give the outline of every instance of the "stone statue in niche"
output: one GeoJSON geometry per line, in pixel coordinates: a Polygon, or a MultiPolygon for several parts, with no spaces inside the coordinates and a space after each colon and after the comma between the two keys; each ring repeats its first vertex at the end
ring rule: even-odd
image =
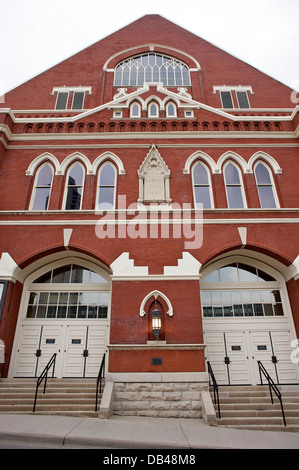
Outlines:
{"type": "Polygon", "coordinates": [[[139,184],[139,196],[138,203],[164,203],[171,204],[169,184],[170,171],[154,144],[153,144],[143,163],[138,170],[139,184]]]}

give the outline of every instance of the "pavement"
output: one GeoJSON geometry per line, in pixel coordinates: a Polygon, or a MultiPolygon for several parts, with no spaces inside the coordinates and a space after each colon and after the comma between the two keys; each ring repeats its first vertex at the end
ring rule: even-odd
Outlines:
{"type": "Polygon", "coordinates": [[[179,419],[112,416],[109,420],[83,417],[70,417],[50,415],[0,414],[0,440],[1,448],[5,448],[5,441],[19,442],[20,446],[26,444],[28,449],[32,443],[32,448],[37,445],[41,448],[51,446],[58,448],[145,449],[206,449],[299,449],[299,432],[262,431],[258,430],[243,430],[218,426],[209,426],[201,419],[179,419]]]}

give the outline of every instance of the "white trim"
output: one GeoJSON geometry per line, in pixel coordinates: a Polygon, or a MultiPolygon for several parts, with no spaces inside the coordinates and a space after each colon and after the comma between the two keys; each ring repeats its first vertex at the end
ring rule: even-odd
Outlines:
{"type": "Polygon", "coordinates": [[[49,166],[51,169],[52,174],[51,179],[51,184],[49,187],[49,194],[48,205],[47,209],[43,209],[46,210],[48,210],[49,205],[51,196],[53,183],[54,175],[54,170],[51,164],[47,161],[45,161],[38,169],[36,172],[35,177],[34,183],[31,196],[29,207],[30,212],[31,211],[35,200],[37,185],[38,178],[41,171],[45,166],[49,166]]]}
{"type": "Polygon", "coordinates": [[[42,162],[46,163],[46,159],[47,160],[53,164],[55,169],[55,175],[60,174],[60,164],[57,158],[53,155],[51,153],[45,152],[34,159],[29,165],[26,171],[26,175],[31,177],[34,173],[36,169],[42,162]]]}
{"type": "Polygon", "coordinates": [[[199,272],[201,268],[201,263],[192,255],[188,252],[182,252],[182,258],[178,260],[177,266],[164,266],[164,276],[199,276],[199,272]]]}
{"type": "Polygon", "coordinates": [[[256,171],[256,167],[260,164],[264,166],[267,169],[271,183],[269,186],[271,187],[276,208],[279,208],[280,206],[275,184],[273,177],[272,172],[268,166],[264,161],[260,160],[256,160],[254,166],[254,173],[257,190],[261,208],[263,207],[260,195],[259,186],[257,179],[256,171]]]}
{"type": "MultiPolygon", "coordinates": [[[[192,167],[192,183],[194,207],[196,208],[197,201],[196,200],[195,184],[194,179],[194,171],[197,165],[200,164],[204,167],[207,173],[210,202],[210,208],[213,209],[214,207],[214,200],[212,184],[211,177],[210,169],[205,162],[199,159],[200,160],[195,161],[194,165],[192,167]]],[[[201,185],[196,185],[199,186],[201,185]]]]}
{"type": "MultiPolygon", "coordinates": [[[[227,202],[227,206],[230,210],[231,209],[228,196],[227,187],[231,185],[226,182],[226,179],[225,170],[228,165],[231,164],[237,169],[239,177],[239,180],[240,184],[238,185],[233,185],[231,186],[235,186],[240,187],[241,191],[243,206],[243,207],[238,209],[247,208],[246,194],[245,194],[243,178],[239,167],[233,160],[229,159],[223,166],[223,170],[225,187],[226,197],[227,202]]],[[[233,209],[237,209],[239,208],[235,208],[233,209]]]]}
{"type": "MultiPolygon", "coordinates": [[[[117,185],[117,171],[115,166],[112,162],[108,161],[105,161],[100,167],[98,172],[97,181],[96,197],[95,206],[96,211],[99,211],[114,210],[116,206],[117,185]],[[99,208],[99,198],[101,185],[100,187],[100,181],[101,173],[106,165],[110,165],[113,169],[114,173],[114,182],[113,189],[114,187],[113,198],[113,206],[111,209],[99,208]]],[[[113,185],[109,186],[112,187],[112,186],[113,185]]]]}
{"type": "Polygon", "coordinates": [[[140,45],[125,49],[114,54],[108,58],[103,67],[103,70],[109,72],[114,72],[115,69],[108,69],[109,62],[118,56],[122,55],[128,52],[132,52],[128,58],[135,54],[132,51],[142,48],[147,48],[149,49],[139,53],[136,52],[136,54],[141,54],[155,51],[162,54],[162,52],[155,50],[161,48],[172,51],[172,52],[176,52],[186,57],[187,57],[193,61],[195,65],[195,69],[188,69],[192,71],[202,70],[198,62],[194,57],[187,53],[181,50],[165,45],[150,43],[146,44],[140,45]]]}
{"type": "Polygon", "coordinates": [[[261,151],[256,151],[249,159],[248,163],[248,167],[253,173],[253,168],[255,164],[256,161],[260,159],[264,159],[270,166],[276,174],[278,174],[282,173],[282,170],[279,165],[277,161],[272,156],[265,152],[261,151]]]}
{"type": "MultiPolygon", "coordinates": [[[[83,185],[80,185],[82,192],[80,200],[80,208],[75,210],[81,210],[83,201],[84,194],[85,178],[85,168],[81,160],[76,160],[75,159],[68,169],[65,182],[64,195],[63,197],[62,210],[69,210],[71,209],[66,209],[65,207],[67,200],[68,189],[69,187],[68,183],[69,175],[73,167],[75,167],[77,164],[80,165],[83,171],[82,184],[83,185]]],[[[72,158],[70,161],[74,160],[72,158]]]]}
{"type": "Polygon", "coordinates": [[[75,152],[65,158],[62,162],[58,173],[64,175],[66,170],[70,165],[73,166],[73,163],[79,163],[83,164],[84,172],[85,174],[85,167],[88,175],[92,173],[92,167],[90,162],[88,158],[83,154],[79,152],[75,152]]]}
{"type": "Polygon", "coordinates": [[[157,290],[155,290],[146,295],[142,302],[140,307],[139,314],[142,317],[146,315],[146,313],[144,309],[146,302],[152,297],[154,297],[156,299],[160,296],[166,303],[168,307],[168,309],[167,313],[169,316],[173,316],[173,308],[171,303],[166,295],[161,292],[157,290]]]}
{"type": "Polygon", "coordinates": [[[112,160],[118,169],[118,174],[122,175],[126,174],[126,170],[125,169],[122,161],[118,156],[113,153],[109,151],[107,151],[97,157],[92,164],[90,174],[96,174],[98,167],[100,167],[105,160],[112,160]]]}
{"type": "Polygon", "coordinates": [[[3,280],[11,281],[15,283],[18,280],[20,275],[22,271],[14,260],[8,252],[2,252],[0,260],[0,279],[3,280]]]}
{"type": "Polygon", "coordinates": [[[125,278],[133,276],[148,276],[148,266],[134,266],[134,260],[129,258],[129,252],[123,252],[120,256],[113,261],[110,266],[113,272],[112,279],[119,277],[125,278]]]}

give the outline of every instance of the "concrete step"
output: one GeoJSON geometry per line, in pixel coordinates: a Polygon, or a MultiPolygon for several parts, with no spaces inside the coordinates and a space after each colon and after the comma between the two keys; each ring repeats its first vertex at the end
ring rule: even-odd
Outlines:
{"type": "MultiPolygon", "coordinates": [[[[95,413],[96,379],[61,379],[49,378],[47,382],[46,394],[43,393],[44,382],[40,385],[37,398],[35,414],[49,414],[73,416],[79,416],[98,417],[98,411],[95,413]]],[[[33,408],[37,379],[0,379],[0,413],[16,413],[29,414],[33,413],[33,408]]],[[[100,404],[102,395],[100,393],[98,399],[98,404],[100,404]]]]}
{"type": "MultiPolygon", "coordinates": [[[[286,386],[278,386],[281,393],[286,422],[287,426],[284,426],[280,403],[274,392],[273,395],[274,404],[271,403],[271,398],[268,386],[231,386],[219,387],[220,411],[221,419],[217,418],[217,424],[221,426],[225,426],[243,429],[251,429],[285,431],[294,432],[299,430],[299,385],[288,385],[286,386]]],[[[211,390],[212,399],[213,394],[211,390]]]]}

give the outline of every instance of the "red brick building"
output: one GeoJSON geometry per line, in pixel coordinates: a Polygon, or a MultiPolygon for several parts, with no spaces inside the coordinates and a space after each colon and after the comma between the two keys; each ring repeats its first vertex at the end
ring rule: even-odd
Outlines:
{"type": "MultiPolygon", "coordinates": [[[[0,109],[0,223],[1,337],[7,354],[4,377],[37,377],[53,354],[57,352],[56,377],[96,377],[105,350],[108,381],[135,384],[179,383],[204,389],[207,385],[206,360],[210,361],[219,384],[255,384],[259,382],[257,361],[261,360],[277,383],[298,383],[299,374],[294,351],[299,325],[299,266],[298,205],[299,113],[293,101],[291,89],[191,33],[157,15],[147,15],[7,93],[0,109]],[[160,311],[161,321],[158,339],[153,335],[152,310],[160,311]]],[[[199,416],[195,400],[180,415],[199,416]]],[[[140,409],[149,412],[139,396],[140,409]]],[[[124,412],[116,402],[115,411],[124,412]]]]}

